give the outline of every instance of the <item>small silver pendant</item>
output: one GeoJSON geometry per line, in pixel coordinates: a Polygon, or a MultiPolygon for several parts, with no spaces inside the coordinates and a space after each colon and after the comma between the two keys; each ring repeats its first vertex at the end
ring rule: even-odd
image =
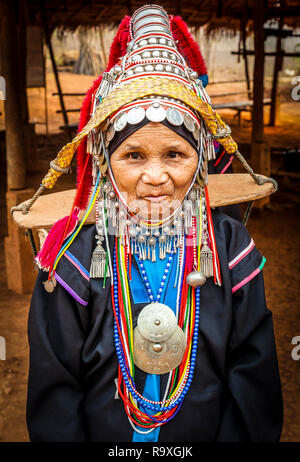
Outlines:
{"type": "Polygon", "coordinates": [[[49,293],[53,292],[57,284],[57,282],[56,280],[52,275],[51,279],[47,280],[44,283],[43,281],[44,289],[49,293]]]}
{"type": "Polygon", "coordinates": [[[197,287],[201,286],[205,283],[207,278],[206,277],[202,272],[198,271],[193,271],[187,275],[186,280],[187,284],[193,287],[197,287]]]}

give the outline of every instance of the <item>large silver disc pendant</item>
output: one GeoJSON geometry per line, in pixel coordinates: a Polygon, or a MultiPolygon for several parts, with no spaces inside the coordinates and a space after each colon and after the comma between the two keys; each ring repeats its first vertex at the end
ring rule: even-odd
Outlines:
{"type": "Polygon", "coordinates": [[[186,341],[185,336],[181,328],[177,325],[172,335],[165,342],[151,342],[144,337],[139,330],[138,325],[134,330],[134,364],[146,373],[155,374],[164,374],[169,372],[175,368],[181,363],[186,347],[186,341]]]}
{"type": "Polygon", "coordinates": [[[56,280],[52,275],[51,279],[47,280],[44,283],[43,281],[44,288],[46,291],[50,293],[53,292],[57,284],[57,282],[56,280]]]}
{"type": "Polygon", "coordinates": [[[206,281],[206,277],[202,272],[198,271],[193,271],[187,275],[186,280],[187,284],[193,287],[195,287],[202,286],[206,281]]]}
{"type": "Polygon", "coordinates": [[[154,342],[159,342],[164,341],[170,337],[175,330],[177,326],[177,322],[176,317],[174,313],[171,308],[164,304],[158,303],[151,303],[143,308],[138,317],[137,325],[142,336],[147,340],[154,342]]]}

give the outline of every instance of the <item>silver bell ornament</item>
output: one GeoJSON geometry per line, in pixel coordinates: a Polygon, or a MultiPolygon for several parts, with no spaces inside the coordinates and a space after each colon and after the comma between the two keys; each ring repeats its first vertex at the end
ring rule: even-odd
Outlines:
{"type": "Polygon", "coordinates": [[[193,287],[196,287],[201,286],[205,283],[207,278],[206,277],[202,272],[198,271],[194,271],[190,273],[187,276],[186,280],[187,284],[193,287]]]}

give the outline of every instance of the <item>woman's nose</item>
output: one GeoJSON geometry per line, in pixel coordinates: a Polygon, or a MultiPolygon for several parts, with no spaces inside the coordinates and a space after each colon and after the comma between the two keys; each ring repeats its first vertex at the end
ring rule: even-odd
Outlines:
{"type": "Polygon", "coordinates": [[[168,181],[169,177],[162,164],[157,162],[152,162],[154,163],[148,164],[143,174],[142,175],[142,179],[144,183],[153,185],[157,186],[165,183],[168,181]]]}

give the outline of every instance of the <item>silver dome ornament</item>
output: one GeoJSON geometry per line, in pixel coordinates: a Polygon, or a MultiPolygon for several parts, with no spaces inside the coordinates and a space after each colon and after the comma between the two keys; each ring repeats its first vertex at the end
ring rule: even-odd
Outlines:
{"type": "Polygon", "coordinates": [[[139,46],[142,47],[147,45],[148,44],[147,40],[143,39],[139,42],[139,46]]]}
{"type": "Polygon", "coordinates": [[[193,80],[194,80],[198,79],[198,73],[196,71],[192,71],[190,74],[190,78],[193,80]]]}
{"type": "Polygon", "coordinates": [[[191,286],[192,287],[198,287],[204,285],[207,279],[205,275],[199,271],[193,271],[187,275],[186,280],[187,284],[191,286]]]}
{"type": "Polygon", "coordinates": [[[139,66],[141,65],[138,66],[134,69],[135,73],[140,73],[144,72],[144,70],[143,66],[139,66]]]}
{"type": "Polygon", "coordinates": [[[130,109],[128,113],[127,114],[127,122],[130,124],[137,124],[141,122],[145,117],[145,110],[141,107],[136,107],[131,109],[130,109]]]}
{"type": "Polygon", "coordinates": [[[145,71],[148,72],[153,72],[154,70],[154,66],[150,64],[149,64],[145,66],[145,71]]]}
{"type": "Polygon", "coordinates": [[[157,38],[153,37],[151,37],[150,39],[149,37],[148,43],[152,45],[155,44],[157,44],[157,38]]]}
{"type": "Polygon", "coordinates": [[[145,58],[150,58],[151,56],[151,55],[150,51],[146,51],[142,53],[142,57],[145,58]]]}
{"type": "Polygon", "coordinates": [[[161,72],[165,69],[164,68],[163,64],[158,64],[155,66],[155,70],[161,72]]]}
{"type": "Polygon", "coordinates": [[[114,73],[118,75],[121,75],[122,71],[122,67],[118,65],[115,65],[113,69],[114,73]]]}

